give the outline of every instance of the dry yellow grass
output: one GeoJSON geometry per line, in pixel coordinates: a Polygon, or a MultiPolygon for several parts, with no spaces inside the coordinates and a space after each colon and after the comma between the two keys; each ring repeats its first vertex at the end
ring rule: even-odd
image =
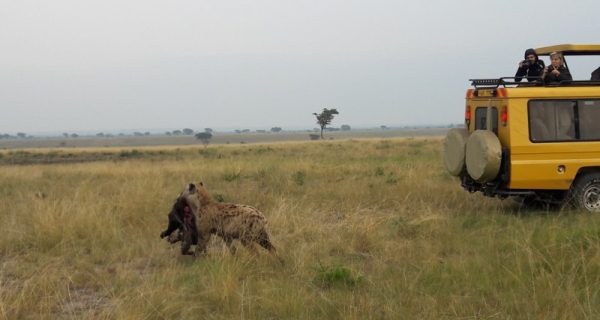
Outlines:
{"type": "Polygon", "coordinates": [[[509,200],[503,201],[466,193],[440,166],[440,139],[395,139],[391,140],[310,142],[289,144],[198,147],[152,153],[112,161],[48,165],[0,166],[0,318],[21,318],[230,319],[306,319],[491,318],[576,319],[600,317],[600,217],[584,213],[556,212],[523,208],[509,200]],[[184,186],[201,178],[212,193],[228,202],[245,203],[259,208],[268,218],[272,240],[287,263],[283,266],[266,253],[256,258],[240,246],[237,256],[231,256],[219,239],[212,240],[207,257],[180,257],[178,248],[160,240],[158,235],[166,226],[168,209],[184,186]]]}

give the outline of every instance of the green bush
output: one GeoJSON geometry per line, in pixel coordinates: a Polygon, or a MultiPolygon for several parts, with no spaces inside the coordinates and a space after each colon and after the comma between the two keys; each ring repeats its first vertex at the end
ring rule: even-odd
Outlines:
{"type": "Polygon", "coordinates": [[[296,184],[300,186],[304,185],[306,175],[304,171],[297,171],[297,172],[293,174],[293,179],[296,184]]]}
{"type": "Polygon", "coordinates": [[[338,286],[347,287],[354,287],[358,285],[362,280],[363,276],[354,274],[350,269],[343,266],[319,266],[317,273],[315,277],[315,281],[319,286],[326,287],[338,286]]]}
{"type": "Polygon", "coordinates": [[[393,172],[390,172],[387,177],[386,182],[386,183],[393,184],[397,183],[398,182],[398,178],[396,176],[393,172]]]}
{"type": "Polygon", "coordinates": [[[225,198],[224,195],[217,193],[213,194],[214,201],[215,200],[220,203],[225,202],[225,198]]]}

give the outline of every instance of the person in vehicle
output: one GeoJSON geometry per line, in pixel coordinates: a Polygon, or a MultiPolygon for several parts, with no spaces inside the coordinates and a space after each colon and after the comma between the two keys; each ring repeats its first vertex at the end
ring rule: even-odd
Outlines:
{"type": "Polygon", "coordinates": [[[598,68],[592,72],[591,76],[591,80],[594,81],[600,81],[600,67],[598,68]]]}
{"type": "Polygon", "coordinates": [[[551,61],[551,65],[545,68],[542,78],[545,83],[554,83],[569,80],[573,80],[573,79],[568,69],[564,64],[563,54],[556,52],[550,54],[551,61]]]}
{"type": "Polygon", "coordinates": [[[527,76],[527,80],[530,82],[534,81],[539,80],[545,67],[544,61],[540,60],[537,54],[534,49],[526,49],[524,56],[525,60],[523,60],[519,63],[519,67],[515,75],[515,82],[521,82],[523,76],[527,76]]]}

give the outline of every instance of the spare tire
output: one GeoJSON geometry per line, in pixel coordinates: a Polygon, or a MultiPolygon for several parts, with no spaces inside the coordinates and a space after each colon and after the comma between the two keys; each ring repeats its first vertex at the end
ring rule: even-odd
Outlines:
{"type": "Polygon", "coordinates": [[[466,146],[469,135],[468,130],[463,128],[453,128],[448,131],[443,148],[443,157],[445,166],[447,170],[451,175],[458,176],[463,175],[466,171],[465,156],[466,146]]]}
{"type": "Polygon", "coordinates": [[[466,163],[467,171],[471,178],[480,183],[487,182],[495,179],[499,172],[501,163],[502,148],[497,136],[492,131],[484,130],[477,130],[471,134],[467,142],[466,151],[466,163]]]}

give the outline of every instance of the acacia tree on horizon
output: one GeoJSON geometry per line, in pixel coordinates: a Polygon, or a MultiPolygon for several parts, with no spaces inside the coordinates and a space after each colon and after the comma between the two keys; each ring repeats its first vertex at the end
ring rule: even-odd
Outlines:
{"type": "Polygon", "coordinates": [[[339,113],[336,108],[329,109],[325,108],[324,108],[322,112],[320,114],[316,113],[312,114],[316,116],[317,122],[317,123],[320,127],[320,135],[321,139],[324,139],[323,134],[325,127],[331,123],[335,115],[339,114],[339,113]]]}
{"type": "Polygon", "coordinates": [[[201,140],[205,147],[210,143],[210,140],[213,136],[211,132],[206,131],[204,132],[200,132],[195,135],[196,138],[200,140],[201,140]]]}

